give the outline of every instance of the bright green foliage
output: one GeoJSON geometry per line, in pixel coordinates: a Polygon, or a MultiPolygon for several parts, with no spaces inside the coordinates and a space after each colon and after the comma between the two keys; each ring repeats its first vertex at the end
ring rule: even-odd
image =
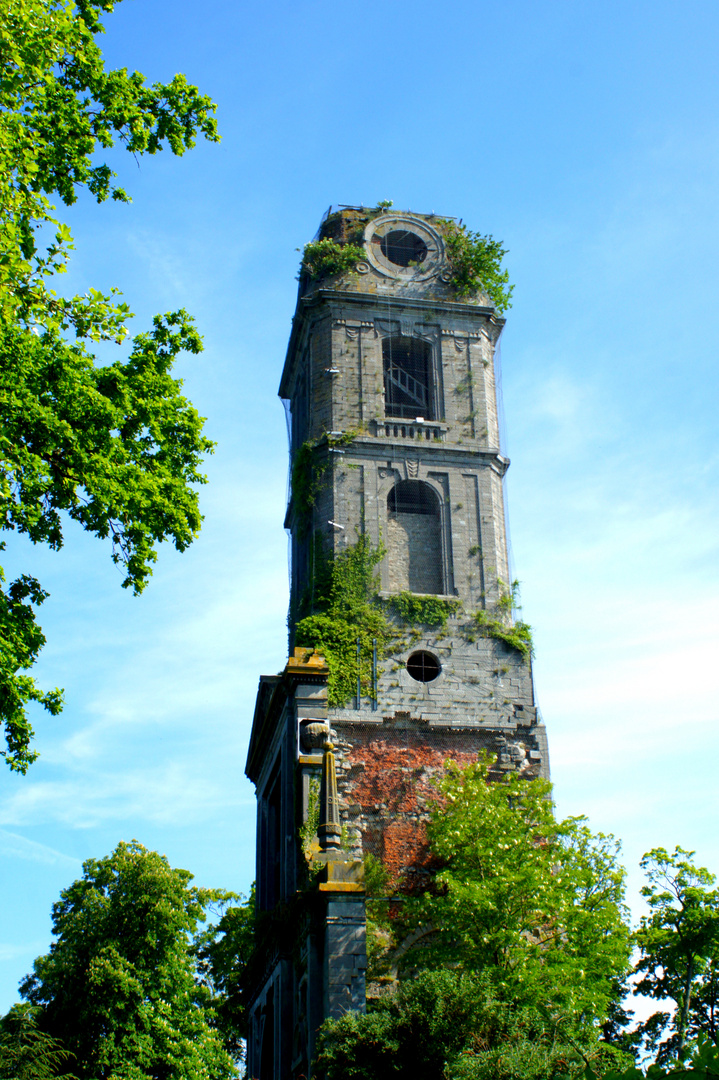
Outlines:
{"type": "Polygon", "coordinates": [[[508,271],[502,269],[502,259],[508,253],[500,241],[471,231],[463,225],[459,226],[452,222],[448,222],[444,237],[451,276],[451,283],[460,296],[470,296],[480,291],[487,294],[501,315],[511,304],[511,297],[514,286],[509,285],[508,271]]]}
{"type": "Polygon", "coordinates": [[[198,353],[202,344],[185,311],[155,318],[152,333],[138,335],[128,361],[97,367],[79,344],[71,345],[49,332],[40,337],[9,329],[0,339],[0,441],[4,466],[0,492],[0,511],[5,525],[55,549],[62,547],[62,511],[96,536],[112,539],[114,561],[127,569],[123,585],[139,593],[146,585],[155,557],[154,544],[169,537],[183,551],[196,535],[201,522],[194,485],[203,479],[198,470],[202,453],[213,445],[201,435],[202,419],[180,392],[181,382],[170,375],[173,360],[182,349],[198,353]]]}
{"type": "MultiPolygon", "coordinates": [[[[382,1076],[422,1080],[546,1080],[554,1076],[579,1077],[589,1060],[600,1075],[612,1064],[624,1068],[632,1058],[599,1037],[610,1005],[628,967],[630,940],[624,904],[624,872],[617,862],[618,845],[612,837],[591,833],[582,819],[555,820],[547,781],[523,779],[516,773],[490,783],[488,761],[461,769],[450,763],[439,787],[439,801],[429,826],[430,849],[437,870],[423,895],[405,896],[389,918],[379,898],[371,898],[370,979],[400,972],[394,993],[370,1002],[367,1016],[350,1015],[324,1024],[319,1065],[327,1069],[330,1080],[382,1076]]],[[[375,892],[387,883],[369,864],[375,892]]]]}
{"type": "Polygon", "coordinates": [[[6,321],[36,322],[46,328],[73,325],[82,336],[121,336],[128,308],[114,306],[98,293],[62,301],[46,290],[45,278],[64,267],[72,241],[67,227],[62,225],[46,250],[37,244],[40,226],[56,224],[47,196],[56,192],[65,203],[75,202],[77,190],[86,187],[100,202],[109,196],[128,202],[127,192],[113,184],[115,173],[92,157],[97,148],[110,148],[118,139],[132,154],[155,153],[167,145],[177,155],[193,145],[197,131],[216,141],[215,106],[178,74],[167,84],[147,85],[142,74],[106,70],[95,36],[104,32],[99,15],[113,10],[115,0],[79,0],[77,6],[64,0],[4,0],[0,32],[0,314],[6,321]]]}
{"type": "Polygon", "coordinates": [[[53,908],[53,931],[56,937],[48,954],[35,961],[34,973],[21,984],[21,994],[38,1008],[38,1025],[75,1055],[73,1070],[80,1080],[107,1080],[119,1076],[127,1080],[153,1080],[157,1077],[222,1080],[237,1074],[217,1032],[211,1025],[212,1004],[207,987],[198,986],[193,937],[211,902],[227,902],[232,894],[192,887],[190,872],[171,868],[165,858],[134,843],[120,843],[111,856],[85,862],[83,877],[64,890],[53,908]]]}
{"type": "Polygon", "coordinates": [[[201,984],[208,991],[211,1004],[210,1021],[220,1032],[225,1046],[236,1060],[244,1056],[243,1042],[247,1036],[247,1020],[244,975],[255,947],[256,939],[256,894],[254,883],[248,897],[240,904],[226,907],[218,922],[211,925],[196,938],[195,947],[201,984]]]}
{"type": "Polygon", "coordinates": [[[73,1080],[72,1075],[64,1070],[71,1063],[72,1055],[65,1049],[60,1041],[51,1037],[38,1028],[36,1017],[38,1010],[26,1003],[14,1005],[4,1017],[0,1018],[0,1080],[73,1080]]]}
{"type": "Polygon", "coordinates": [[[326,1070],[328,1080],[371,1080],[395,1078],[399,1080],[548,1080],[553,1076],[580,1077],[588,1058],[600,1071],[606,1061],[624,1065],[628,1061],[590,1033],[581,1052],[566,1035],[562,1019],[534,1007],[499,1001],[490,980],[480,974],[442,970],[422,972],[418,977],[400,985],[396,994],[373,1001],[367,1015],[347,1013],[341,1019],[326,1021],[321,1030],[316,1070],[326,1070]]]}
{"type": "Polygon", "coordinates": [[[650,910],[649,915],[643,917],[634,938],[642,954],[634,970],[643,977],[637,983],[637,991],[661,1001],[673,1000],[677,1009],[671,1017],[667,1011],[659,1011],[642,1024],[640,1029],[648,1049],[658,1053],[658,1062],[664,1063],[682,1055],[687,1041],[702,1032],[719,1047],[719,890],[713,889],[716,877],[703,867],[696,867],[692,861],[693,852],[677,847],[672,854],[661,848],[650,851],[640,861],[648,880],[642,891],[650,910]]]}
{"type": "Polygon", "coordinates": [[[298,537],[304,537],[311,527],[313,511],[317,496],[321,488],[321,482],[326,466],[318,472],[315,453],[316,443],[308,441],[298,448],[292,458],[291,479],[292,505],[298,537]]]}
{"type": "Polygon", "coordinates": [[[719,1077],[719,1048],[707,1037],[700,1033],[695,1046],[690,1056],[682,1061],[663,1066],[656,1063],[649,1064],[644,1073],[638,1068],[597,1070],[588,1065],[582,1075],[582,1080],[645,1080],[669,1080],[669,1078],[686,1078],[686,1080],[707,1080],[714,1077],[719,1077]]]}
{"type": "Polygon", "coordinates": [[[355,270],[357,262],[366,258],[366,253],[363,245],[352,243],[343,244],[329,237],[324,238],[310,243],[304,246],[301,267],[313,279],[319,279],[329,276],[347,273],[355,270]]]}
{"type": "Polygon", "coordinates": [[[313,647],[325,656],[329,666],[328,701],[332,707],[342,707],[356,692],[358,666],[356,641],[360,641],[360,676],[363,695],[371,694],[371,664],[373,640],[377,642],[378,655],[383,657],[396,632],[374,598],[376,593],[375,570],[383,555],[382,549],[373,547],[369,539],[364,536],[330,560],[328,569],[329,587],[325,596],[316,598],[317,612],[300,620],[296,627],[296,644],[313,647]]]}
{"type": "Polygon", "coordinates": [[[512,622],[505,619],[495,617],[485,610],[481,609],[474,614],[472,621],[472,630],[476,629],[481,636],[491,637],[501,641],[520,652],[523,657],[528,658],[533,654],[533,642],[531,628],[527,623],[522,621],[512,622]]]}
{"type": "Polygon", "coordinates": [[[501,641],[518,651],[527,660],[533,655],[534,650],[531,627],[524,621],[514,619],[514,613],[521,610],[519,595],[519,582],[515,580],[509,588],[502,580],[498,581],[500,596],[493,608],[479,610],[472,617],[469,627],[465,628],[465,634],[469,640],[474,640],[477,633],[484,637],[491,637],[501,641]]]}
{"type": "MultiPolygon", "coordinates": [[[[20,672],[32,666],[45,642],[45,637],[36,622],[32,605],[39,606],[48,595],[34,578],[24,575],[12,583],[5,592],[0,588],[0,718],[5,725],[7,750],[1,753],[13,770],[24,772],[38,755],[30,749],[33,731],[26,712],[26,705],[32,701],[38,702],[54,716],[62,708],[62,693],[58,690],[42,692],[32,677],[20,672]]],[[[0,568],[0,583],[6,579],[0,568]]]]}
{"type": "Polygon", "coordinates": [[[484,761],[461,770],[451,764],[439,786],[442,806],[433,815],[429,827],[430,849],[441,865],[430,891],[406,903],[404,918],[409,925],[429,925],[434,929],[415,954],[408,953],[404,964],[458,965],[463,970],[486,973],[492,980],[499,999],[534,1006],[538,1004],[572,1018],[579,1032],[604,1019],[616,978],[626,971],[629,953],[629,932],[625,924],[624,871],[617,862],[618,843],[611,837],[592,834],[582,819],[555,820],[550,797],[551,785],[542,779],[528,780],[513,772],[501,781],[488,782],[489,765],[484,761]]]}
{"type": "Polygon", "coordinates": [[[461,609],[461,601],[447,600],[431,596],[421,596],[406,592],[402,592],[391,597],[387,602],[388,608],[404,622],[410,625],[418,625],[441,629],[445,628],[449,617],[458,613],[461,609]]]}
{"type": "Polygon", "coordinates": [[[317,835],[320,822],[321,798],[321,782],[319,777],[309,777],[308,792],[307,816],[299,831],[299,837],[305,859],[309,862],[312,851],[312,846],[317,840],[317,835]]]}
{"type": "MultiPolygon", "coordinates": [[[[50,279],[65,269],[72,241],[69,229],[56,221],[48,196],[56,194],[69,205],[84,187],[100,202],[109,197],[129,202],[126,192],[113,184],[114,173],[94,155],[118,141],[134,154],[154,153],[167,146],[177,155],[193,145],[197,132],[217,140],[213,104],[178,74],[167,84],[147,85],[142,74],[106,70],[95,37],[104,30],[98,16],[113,10],[114,0],[3,0],[0,24],[0,505],[2,526],[57,549],[62,545],[61,516],[64,512],[99,537],[112,537],[114,560],[127,568],[124,584],[139,593],[150,576],[155,544],[168,538],[182,551],[195,537],[201,521],[194,484],[203,480],[197,466],[212,444],[201,435],[202,421],[169,373],[178,351],[200,352],[201,341],[186,311],[156,317],[151,331],[135,337],[129,360],[99,367],[85,342],[125,339],[129,306],[90,288],[85,295],[63,299],[50,286],[50,279]]],[[[35,580],[23,575],[0,596],[0,721],[6,728],[8,766],[23,773],[35,758],[25,706],[36,701],[55,714],[62,706],[60,691],[42,692],[25,672],[33,664],[44,641],[33,612],[46,595],[35,580]]]]}

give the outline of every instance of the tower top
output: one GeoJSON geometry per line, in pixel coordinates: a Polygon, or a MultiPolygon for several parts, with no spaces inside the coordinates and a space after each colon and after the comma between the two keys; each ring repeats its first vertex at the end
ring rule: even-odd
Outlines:
{"type": "Polygon", "coordinates": [[[304,246],[299,276],[298,299],[280,389],[280,397],[291,397],[292,365],[301,351],[308,324],[316,320],[319,309],[331,304],[335,317],[367,319],[368,303],[384,319],[408,318],[419,324],[450,320],[458,333],[483,333],[494,345],[504,325],[503,313],[509,305],[512,289],[501,263],[506,252],[501,242],[467,229],[460,220],[439,215],[396,210],[388,203],[372,208],[348,206],[330,207],[324,216],[314,240],[304,246]]]}
{"type": "Polygon", "coordinates": [[[314,240],[305,247],[300,277],[300,297],[314,290],[328,278],[341,278],[343,290],[384,295],[423,295],[444,303],[454,301],[494,309],[498,315],[508,306],[511,289],[507,287],[507,273],[501,270],[501,261],[505,252],[502,245],[491,237],[470,232],[461,220],[432,213],[427,214],[397,210],[386,202],[374,208],[348,206],[330,207],[324,216],[314,240]]]}

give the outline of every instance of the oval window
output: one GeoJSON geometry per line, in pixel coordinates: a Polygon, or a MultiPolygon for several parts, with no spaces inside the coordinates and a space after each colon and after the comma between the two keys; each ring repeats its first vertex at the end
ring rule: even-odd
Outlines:
{"type": "Polygon", "coordinates": [[[408,672],[413,679],[426,683],[432,681],[438,677],[441,672],[441,666],[436,657],[429,653],[424,651],[419,651],[414,653],[408,658],[406,666],[408,672]]]}

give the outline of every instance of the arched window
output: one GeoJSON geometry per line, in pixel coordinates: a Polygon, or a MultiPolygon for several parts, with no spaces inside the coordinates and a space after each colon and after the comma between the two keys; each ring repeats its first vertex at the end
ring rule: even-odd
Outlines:
{"type": "Polygon", "coordinates": [[[392,592],[408,591],[416,593],[443,594],[441,526],[439,499],[429,484],[416,480],[407,480],[398,482],[391,490],[388,497],[387,548],[389,572],[389,587],[392,592]]]}
{"type": "Polygon", "coordinates": [[[426,420],[435,420],[434,396],[432,390],[432,359],[430,343],[413,337],[397,336],[383,339],[383,355],[385,406],[385,416],[415,420],[418,416],[426,420]]]}

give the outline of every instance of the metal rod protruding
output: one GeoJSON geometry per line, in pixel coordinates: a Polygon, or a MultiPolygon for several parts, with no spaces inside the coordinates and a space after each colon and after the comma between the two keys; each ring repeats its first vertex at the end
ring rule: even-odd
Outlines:
{"type": "Polygon", "coordinates": [[[373,637],[372,666],[372,710],[376,711],[378,707],[378,688],[377,665],[377,639],[373,637]]]}

